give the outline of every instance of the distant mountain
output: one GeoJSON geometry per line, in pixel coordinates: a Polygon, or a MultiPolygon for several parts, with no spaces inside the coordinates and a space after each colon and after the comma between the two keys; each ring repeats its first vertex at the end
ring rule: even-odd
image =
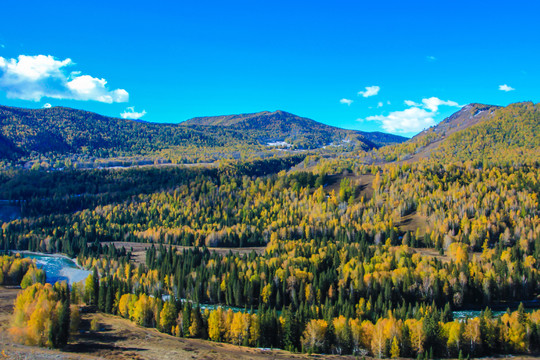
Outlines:
{"type": "Polygon", "coordinates": [[[265,133],[272,136],[267,141],[280,140],[290,142],[299,141],[313,141],[313,138],[317,139],[317,143],[321,145],[326,145],[333,142],[337,143],[343,140],[357,140],[362,142],[372,148],[405,141],[408,139],[401,136],[376,132],[365,132],[353,130],[347,130],[320,123],[313,120],[295,115],[284,111],[279,110],[274,112],[265,111],[257,113],[194,118],[181,123],[182,125],[193,126],[200,130],[204,127],[225,127],[242,131],[251,131],[256,133],[263,139],[265,133]]]}
{"type": "Polygon", "coordinates": [[[62,154],[68,153],[73,154],[83,153],[101,157],[139,153],[144,154],[172,146],[184,144],[190,142],[202,145],[211,146],[216,144],[216,139],[198,131],[176,125],[163,125],[106,117],[90,112],[61,107],[55,107],[47,109],[26,109],[0,106],[0,157],[11,159],[16,158],[21,155],[57,153],[62,154]]]}
{"type": "Polygon", "coordinates": [[[229,126],[248,121],[251,119],[256,118],[268,116],[277,115],[280,113],[287,114],[281,111],[277,111],[273,113],[268,111],[264,111],[257,113],[250,113],[234,115],[211,116],[207,117],[196,117],[185,121],[180,124],[185,125],[197,125],[220,126],[229,126]]]}
{"type": "Polygon", "coordinates": [[[164,124],[107,117],[90,112],[62,107],[55,107],[47,109],[28,109],[0,106],[0,158],[13,160],[25,156],[36,156],[40,154],[83,154],[103,158],[118,156],[147,155],[162,150],[180,146],[215,147],[262,145],[278,141],[285,142],[295,149],[307,149],[321,147],[332,143],[339,144],[352,144],[366,150],[390,143],[400,142],[407,139],[398,136],[341,129],[326,125],[282,111],[192,119],[180,124],[164,124]]]}
{"type": "Polygon", "coordinates": [[[413,161],[425,158],[430,158],[437,161],[495,161],[512,160],[516,158],[531,159],[540,155],[540,105],[529,102],[511,104],[507,107],[479,104],[471,104],[467,105],[435,126],[423,131],[406,142],[380,149],[379,154],[390,160],[399,159],[413,161]]]}
{"type": "Polygon", "coordinates": [[[490,117],[494,111],[500,108],[499,106],[472,103],[463,107],[463,108],[441,122],[435,126],[421,132],[412,138],[411,141],[416,141],[424,137],[430,137],[435,140],[439,140],[449,136],[454,133],[465,129],[475,125],[490,117]]]}
{"type": "Polygon", "coordinates": [[[531,102],[523,102],[509,105],[505,107],[492,107],[484,109],[485,115],[478,111],[476,117],[481,119],[473,125],[449,135],[432,154],[432,159],[440,159],[489,163],[518,163],[532,161],[538,162],[540,158],[540,104],[535,104],[531,102]]]}

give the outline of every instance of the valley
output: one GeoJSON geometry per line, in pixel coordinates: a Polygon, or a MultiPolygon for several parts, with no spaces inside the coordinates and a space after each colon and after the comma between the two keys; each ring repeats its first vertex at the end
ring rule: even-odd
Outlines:
{"type": "Polygon", "coordinates": [[[490,3],[458,0],[448,3],[408,0],[327,2],[319,1],[30,1],[4,1],[0,33],[0,359],[130,359],[245,360],[252,359],[409,360],[540,359],[540,115],[538,21],[540,2],[490,3]]]}
{"type": "Polygon", "coordinates": [[[539,355],[540,337],[540,231],[538,194],[540,190],[540,105],[526,102],[503,107],[469,104],[434,127],[410,139],[334,128],[282,111],[195,118],[182,125],[132,122],[64,108],[37,110],[2,108],[18,125],[16,137],[12,123],[2,122],[6,146],[0,176],[0,196],[10,206],[20,203],[20,213],[2,219],[0,276],[3,319],[2,345],[18,357],[33,351],[37,356],[68,358],[262,358],[448,358],[539,355]],[[82,266],[85,276],[66,285],[51,273],[42,274],[43,259],[25,260],[13,251],[64,254],[82,266]],[[181,156],[162,163],[133,165],[118,163],[118,156],[149,158],[165,154],[181,156]],[[182,164],[187,138],[192,140],[187,154],[195,154],[201,166],[182,164]],[[90,159],[114,168],[65,166],[90,159]],[[291,152],[266,148],[269,141],[291,143],[291,152]],[[66,130],[71,136],[42,140],[66,130]],[[218,160],[207,162],[200,154],[212,154],[218,160]],[[38,158],[42,166],[24,166],[38,158]],[[345,146],[323,147],[338,140],[345,146]],[[92,129],[85,128],[86,120],[96,123],[92,129]],[[117,136],[111,137],[104,129],[110,127],[117,136]],[[31,345],[60,349],[51,352],[31,345]]]}

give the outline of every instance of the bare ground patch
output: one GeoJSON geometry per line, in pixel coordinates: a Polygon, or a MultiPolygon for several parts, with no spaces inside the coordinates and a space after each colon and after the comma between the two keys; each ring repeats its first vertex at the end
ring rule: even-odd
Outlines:
{"type": "MultiPolygon", "coordinates": [[[[133,249],[132,255],[132,260],[137,263],[144,263],[146,258],[146,251],[153,246],[159,249],[160,243],[147,243],[125,242],[103,242],[100,244],[104,245],[113,244],[116,248],[120,248],[124,247],[127,250],[133,249]]],[[[259,247],[229,247],[211,248],[207,248],[210,252],[214,252],[223,255],[227,255],[230,251],[234,254],[249,254],[253,251],[257,254],[263,254],[266,248],[264,245],[259,247]]],[[[182,251],[186,249],[192,249],[196,247],[192,246],[185,246],[162,244],[166,247],[174,247],[178,251],[182,251]]]]}
{"type": "Polygon", "coordinates": [[[430,248],[412,248],[413,252],[421,254],[423,256],[436,258],[441,261],[445,263],[451,262],[450,261],[450,257],[446,255],[441,255],[436,249],[430,248]]]}
{"type": "Polygon", "coordinates": [[[333,190],[336,194],[339,192],[341,180],[346,177],[350,179],[353,182],[359,182],[360,184],[358,191],[356,195],[357,198],[364,197],[364,201],[368,201],[372,198],[374,190],[372,185],[375,175],[369,174],[362,175],[348,174],[335,174],[327,177],[326,183],[324,189],[328,194],[333,190]]]}
{"type": "MultiPolygon", "coordinates": [[[[306,359],[308,355],[294,354],[280,350],[267,350],[244,347],[221,343],[216,343],[198,339],[188,339],[180,338],[161,333],[154,329],[143,328],[129,321],[119,317],[100,313],[94,314],[85,314],[83,328],[85,332],[78,337],[76,341],[66,349],[66,351],[81,352],[107,359],[197,359],[216,360],[220,359],[231,360],[264,359],[306,359]],[[90,320],[94,318],[98,319],[101,326],[100,332],[88,332],[90,320]]],[[[340,357],[345,359],[354,357],[340,357]]]]}
{"type": "Polygon", "coordinates": [[[401,222],[398,226],[401,231],[409,231],[415,234],[418,228],[421,236],[425,234],[427,226],[427,220],[426,216],[420,215],[416,211],[412,213],[401,218],[401,222]]]}

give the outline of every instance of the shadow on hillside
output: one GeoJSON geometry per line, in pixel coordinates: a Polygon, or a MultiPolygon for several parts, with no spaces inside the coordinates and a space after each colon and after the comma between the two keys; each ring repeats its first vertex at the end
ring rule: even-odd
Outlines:
{"type": "Polygon", "coordinates": [[[118,346],[117,342],[123,341],[128,339],[130,334],[129,332],[124,333],[121,335],[113,331],[113,326],[106,324],[100,324],[99,331],[90,331],[90,321],[86,320],[82,320],[80,328],[82,332],[74,338],[76,341],[63,348],[63,351],[75,353],[101,353],[102,351],[119,352],[134,351],[138,352],[148,350],[143,348],[118,346]]]}

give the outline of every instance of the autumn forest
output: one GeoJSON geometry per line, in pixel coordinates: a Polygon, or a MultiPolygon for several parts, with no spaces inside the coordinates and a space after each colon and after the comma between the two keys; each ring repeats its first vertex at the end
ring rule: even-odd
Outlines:
{"type": "MultiPolygon", "coordinates": [[[[441,127],[435,127],[407,141],[317,127],[312,139],[308,129],[293,141],[294,149],[268,149],[263,142],[283,135],[279,130],[251,132],[247,123],[205,134],[206,123],[177,129],[135,124],[127,133],[122,123],[114,123],[115,131],[131,139],[123,149],[92,134],[92,148],[83,155],[77,148],[87,134],[71,126],[69,146],[44,149],[34,146],[31,124],[12,109],[1,110],[27,127],[0,150],[13,156],[4,156],[0,176],[0,199],[21,213],[14,219],[0,219],[0,285],[21,287],[14,305],[9,334],[17,343],[62,349],[78,335],[82,311],[93,311],[125,318],[136,324],[175,336],[260,348],[278,348],[297,353],[367,356],[379,358],[457,358],[540,353],[540,105],[520,102],[503,108],[489,108],[490,113],[469,126],[461,122],[487,109],[477,105],[465,107],[441,127]],[[90,274],[80,282],[50,284],[44,271],[25,252],[66,255],[90,274]],[[79,169],[69,164],[83,158],[93,163],[110,161],[140,152],[155,166],[79,169]],[[148,127],[159,141],[167,141],[167,131],[177,131],[174,143],[166,145],[129,136],[140,127],[148,127]],[[202,137],[206,138],[190,150],[182,138],[202,137]],[[319,146],[334,141],[345,146],[319,146]],[[168,166],[158,164],[165,158],[168,166]]],[[[10,131],[3,122],[3,138],[10,131]]]]}

